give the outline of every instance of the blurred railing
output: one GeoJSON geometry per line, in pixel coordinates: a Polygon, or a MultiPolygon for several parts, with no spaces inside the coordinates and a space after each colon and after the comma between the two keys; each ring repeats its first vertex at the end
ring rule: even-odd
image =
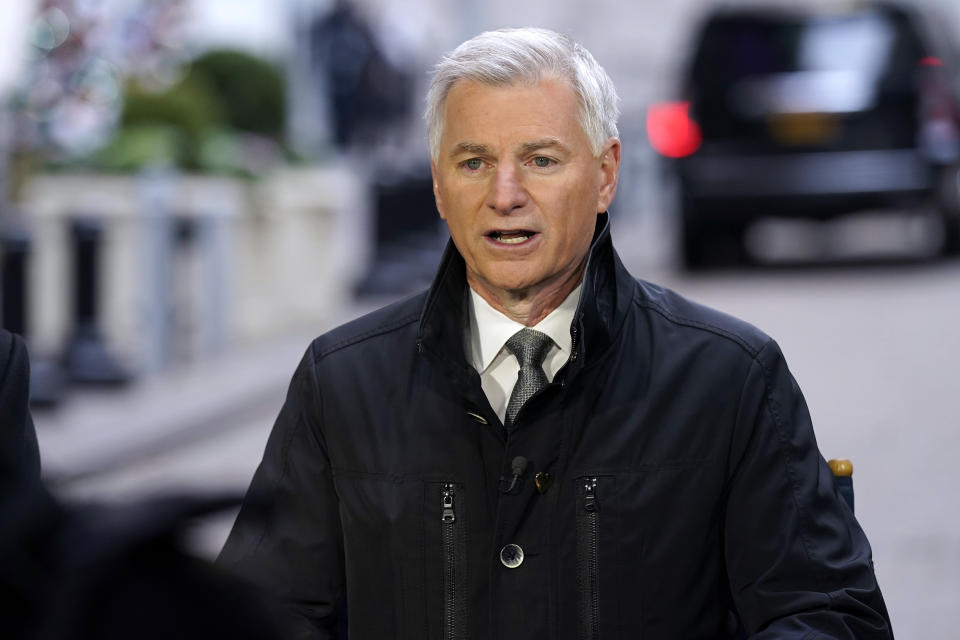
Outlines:
{"type": "Polygon", "coordinates": [[[104,370],[116,364],[121,370],[145,374],[165,370],[185,361],[214,357],[236,344],[253,341],[304,326],[347,299],[360,270],[367,240],[363,234],[349,231],[365,215],[366,190],[356,175],[341,167],[282,168],[257,181],[156,172],[132,176],[89,174],[50,174],[35,176],[24,188],[21,203],[31,238],[16,245],[25,251],[5,251],[7,257],[21,255],[19,268],[24,290],[24,333],[29,337],[35,354],[67,365],[66,376],[80,382],[119,381],[104,370]],[[113,364],[101,353],[93,358],[102,378],[82,368],[90,365],[91,344],[99,342],[99,350],[117,356],[113,364]]]}

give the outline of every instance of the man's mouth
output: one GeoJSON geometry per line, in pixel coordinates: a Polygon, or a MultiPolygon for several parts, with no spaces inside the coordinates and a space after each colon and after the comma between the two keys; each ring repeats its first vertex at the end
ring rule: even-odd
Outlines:
{"type": "Polygon", "coordinates": [[[505,244],[518,244],[524,242],[536,234],[536,232],[524,230],[516,230],[512,231],[492,231],[486,235],[497,242],[505,244]]]}

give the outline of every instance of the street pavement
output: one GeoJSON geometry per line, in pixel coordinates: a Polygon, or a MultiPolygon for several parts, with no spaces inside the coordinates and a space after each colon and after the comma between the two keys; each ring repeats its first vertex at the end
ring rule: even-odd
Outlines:
{"type": "MultiPolygon", "coordinates": [[[[664,237],[656,219],[625,225],[616,243],[634,274],[666,285],[694,299],[752,322],[777,339],[808,401],[823,455],[853,459],[857,516],[872,542],[876,570],[899,638],[953,638],[960,623],[960,507],[958,503],[960,435],[956,406],[960,391],[960,261],[921,260],[904,263],[729,270],[690,276],[672,270],[662,244],[650,239],[664,237]]],[[[35,414],[47,478],[65,499],[125,500],[169,490],[243,490],[256,467],[273,420],[282,403],[287,382],[309,340],[308,333],[287,336],[138,385],[122,393],[77,393],[59,412],[35,414]]],[[[228,532],[232,512],[197,529],[194,542],[199,553],[213,556],[228,532]]],[[[317,333],[376,305],[371,301],[335,311],[315,328],[317,333]]]]}

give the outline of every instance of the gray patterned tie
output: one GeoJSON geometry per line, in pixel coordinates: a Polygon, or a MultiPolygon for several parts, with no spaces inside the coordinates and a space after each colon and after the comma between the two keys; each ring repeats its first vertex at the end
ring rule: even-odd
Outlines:
{"type": "Polygon", "coordinates": [[[517,357],[520,364],[518,379],[514,387],[506,409],[507,425],[512,424],[523,404],[537,392],[548,384],[547,376],[542,368],[542,364],[553,342],[549,336],[541,332],[528,328],[524,328],[509,338],[505,345],[508,350],[517,357]]]}

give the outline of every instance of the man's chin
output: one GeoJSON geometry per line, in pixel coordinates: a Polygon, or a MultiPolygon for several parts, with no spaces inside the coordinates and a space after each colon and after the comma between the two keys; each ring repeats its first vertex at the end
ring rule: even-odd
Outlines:
{"type": "Polygon", "coordinates": [[[489,269],[479,273],[468,273],[467,278],[468,282],[473,289],[482,295],[489,294],[501,299],[524,300],[542,295],[553,297],[559,293],[569,293],[580,281],[579,273],[567,272],[550,275],[531,269],[516,268],[522,264],[515,262],[510,265],[503,265],[503,268],[489,269]]]}
{"type": "Polygon", "coordinates": [[[514,273],[499,274],[495,273],[477,277],[468,277],[469,284],[480,293],[486,292],[498,296],[496,297],[506,296],[517,299],[523,299],[535,292],[538,284],[537,279],[514,273]]]}

